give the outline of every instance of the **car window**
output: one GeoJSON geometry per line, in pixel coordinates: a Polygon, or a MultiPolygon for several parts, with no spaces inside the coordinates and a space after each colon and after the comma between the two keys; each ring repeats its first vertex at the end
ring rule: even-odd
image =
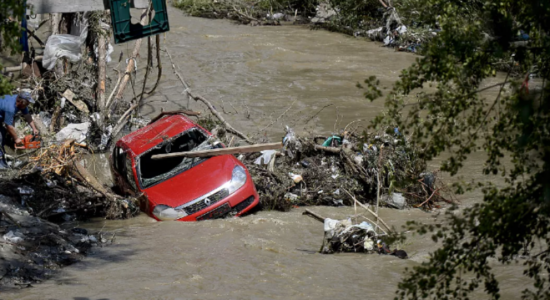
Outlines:
{"type": "Polygon", "coordinates": [[[173,138],[161,142],[151,149],[141,155],[137,161],[138,166],[137,170],[139,179],[143,188],[146,188],[163,181],[195,166],[206,160],[208,158],[201,158],[175,157],[159,160],[152,160],[151,157],[156,154],[162,154],[182,152],[212,149],[212,145],[208,141],[208,137],[203,131],[196,128],[192,128],[173,138]]]}

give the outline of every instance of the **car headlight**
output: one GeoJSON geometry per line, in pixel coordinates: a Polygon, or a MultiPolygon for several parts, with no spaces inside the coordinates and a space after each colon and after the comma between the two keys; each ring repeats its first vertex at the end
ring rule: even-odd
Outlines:
{"type": "Polygon", "coordinates": [[[184,210],[181,210],[175,209],[169,206],[161,204],[162,205],[157,205],[153,210],[153,214],[159,219],[163,221],[170,221],[179,219],[184,217],[188,215],[187,214],[184,210]]]}
{"type": "Polygon", "coordinates": [[[232,174],[232,178],[227,187],[229,194],[233,193],[243,186],[246,182],[247,178],[247,176],[246,172],[244,168],[240,166],[236,166],[233,170],[232,174]]]}

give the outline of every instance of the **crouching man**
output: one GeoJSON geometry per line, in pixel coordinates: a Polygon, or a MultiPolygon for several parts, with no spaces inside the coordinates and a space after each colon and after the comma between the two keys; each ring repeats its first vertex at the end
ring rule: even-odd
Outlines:
{"type": "Polygon", "coordinates": [[[13,138],[16,144],[21,144],[22,140],[18,135],[14,126],[14,118],[17,112],[21,111],[26,121],[32,128],[35,135],[39,135],[39,132],[35,126],[32,117],[29,113],[27,108],[30,103],[35,103],[29,92],[22,92],[17,95],[6,95],[0,98],[0,170],[7,169],[8,167],[5,158],[5,154],[4,145],[6,141],[6,133],[9,133],[13,138]]]}

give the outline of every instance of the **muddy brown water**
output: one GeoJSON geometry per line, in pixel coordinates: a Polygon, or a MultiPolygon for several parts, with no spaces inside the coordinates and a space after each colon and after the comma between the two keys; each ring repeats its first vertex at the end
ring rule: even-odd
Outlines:
{"type": "MultiPolygon", "coordinates": [[[[425,261],[435,246],[429,237],[411,236],[403,246],[411,258],[403,260],[390,256],[356,254],[318,255],[323,235],[323,225],[319,222],[303,215],[301,208],[286,213],[264,211],[239,219],[217,220],[196,223],[156,222],[144,215],[129,220],[111,221],[99,219],[80,225],[92,229],[113,232],[116,236],[112,246],[100,249],[82,262],[66,268],[51,280],[31,288],[1,294],[2,299],[311,299],[391,299],[404,270],[425,261]]],[[[333,33],[292,26],[270,27],[254,27],[237,25],[225,20],[210,20],[186,17],[179,11],[170,7],[171,31],[161,38],[194,91],[212,100],[230,123],[246,132],[255,133],[265,128],[267,139],[274,141],[283,137],[284,125],[289,125],[301,132],[328,134],[357,119],[369,120],[382,111],[382,101],[371,103],[364,99],[355,84],[374,74],[380,78],[382,86],[389,87],[398,77],[400,71],[413,63],[417,56],[382,48],[377,44],[333,33]],[[307,124],[303,123],[327,104],[333,104],[323,110],[307,124]],[[250,111],[250,119],[244,116],[250,111]]],[[[188,101],[182,94],[182,86],[172,71],[167,57],[163,54],[164,75],[156,93],[146,98],[142,113],[151,118],[163,109],[168,110],[186,108],[188,101]]],[[[525,284],[519,266],[496,266],[504,299],[517,299],[525,284]]],[[[428,213],[417,209],[403,210],[381,209],[381,216],[388,223],[398,228],[410,219],[433,223],[438,212],[428,213]]],[[[355,213],[353,208],[313,207],[309,209],[327,217],[344,219],[355,213]]],[[[482,155],[474,155],[463,171],[467,179],[481,179],[482,155]]],[[[105,181],[109,181],[109,174],[105,172],[106,156],[99,155],[90,160],[105,181]]],[[[478,192],[459,197],[464,208],[482,199],[478,192]]],[[[133,48],[133,43],[117,47],[113,58],[123,51],[127,57],[133,48]]],[[[190,108],[205,111],[204,107],[190,102],[190,108]]],[[[143,73],[144,58],[138,66],[143,73]]],[[[436,170],[438,160],[429,166],[436,170]]]]}

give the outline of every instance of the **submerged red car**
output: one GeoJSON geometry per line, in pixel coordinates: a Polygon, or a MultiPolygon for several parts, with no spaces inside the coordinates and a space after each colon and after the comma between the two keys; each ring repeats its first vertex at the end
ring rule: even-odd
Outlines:
{"type": "Polygon", "coordinates": [[[151,155],[160,154],[204,150],[224,147],[212,137],[212,134],[181,114],[176,114],[163,117],[140,129],[125,136],[117,142],[110,158],[113,178],[120,192],[139,197],[141,210],[158,220],[197,221],[224,217],[230,215],[239,216],[249,211],[259,203],[259,197],[248,171],[244,165],[232,155],[225,155],[210,157],[175,157],[152,161],[151,155]]]}

